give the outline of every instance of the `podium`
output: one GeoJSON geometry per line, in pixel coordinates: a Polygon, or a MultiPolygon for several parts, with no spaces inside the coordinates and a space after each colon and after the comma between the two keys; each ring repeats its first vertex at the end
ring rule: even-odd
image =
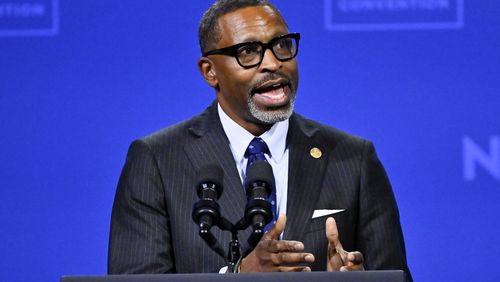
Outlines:
{"type": "Polygon", "coordinates": [[[131,275],[84,276],[66,276],[62,277],[61,282],[206,282],[219,281],[228,282],[232,281],[239,282],[313,282],[392,282],[405,282],[405,272],[399,271],[373,271],[351,272],[314,272],[304,273],[300,272],[288,273],[251,273],[229,274],[200,273],[192,274],[163,274],[131,275]]]}

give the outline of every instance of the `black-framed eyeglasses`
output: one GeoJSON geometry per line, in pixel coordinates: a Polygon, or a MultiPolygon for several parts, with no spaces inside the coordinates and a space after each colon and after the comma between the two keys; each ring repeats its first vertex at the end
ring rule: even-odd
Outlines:
{"type": "Polygon", "coordinates": [[[239,65],[245,68],[251,68],[259,65],[262,61],[266,50],[269,48],[277,59],[282,62],[290,60],[296,57],[298,51],[300,35],[299,33],[292,33],[273,38],[267,43],[263,43],[258,41],[252,42],[246,42],[223,48],[213,50],[203,53],[204,57],[211,55],[226,55],[235,57],[239,65]]]}

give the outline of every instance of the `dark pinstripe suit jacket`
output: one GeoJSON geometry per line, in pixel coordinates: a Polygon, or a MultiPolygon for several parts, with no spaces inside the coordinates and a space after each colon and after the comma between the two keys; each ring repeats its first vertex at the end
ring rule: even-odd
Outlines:
{"type": "MultiPolygon", "coordinates": [[[[216,272],[226,263],[206,246],[198,235],[197,225],[191,219],[192,204],[197,200],[195,189],[196,171],[207,163],[218,163],[224,170],[224,192],[219,201],[223,215],[234,223],[243,216],[246,198],[227,139],[218,117],[217,108],[215,103],[202,114],[138,140],[131,144],[118,186],[112,213],[108,263],[108,273],[216,272]]],[[[287,141],[289,148],[289,181],[287,211],[287,223],[284,238],[302,241],[308,252],[312,252],[316,258],[312,270],[325,270],[327,243],[325,235],[325,217],[311,219],[314,209],[346,209],[335,215],[342,244],[346,250],[359,250],[365,255],[365,269],[407,269],[404,244],[397,207],[388,178],[370,142],[293,114],[291,118],[287,141]],[[311,157],[310,151],[315,146],[323,152],[319,159],[311,157]]],[[[227,247],[230,235],[213,227],[213,232],[223,246],[227,247]]],[[[240,233],[240,239],[245,249],[249,230],[240,233]]]]}

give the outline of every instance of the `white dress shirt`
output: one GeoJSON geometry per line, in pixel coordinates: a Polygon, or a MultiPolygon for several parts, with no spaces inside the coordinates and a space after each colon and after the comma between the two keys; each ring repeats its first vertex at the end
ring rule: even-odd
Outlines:
{"type": "Polygon", "coordinates": [[[247,131],[228,116],[218,104],[218,112],[224,130],[229,140],[230,148],[238,170],[241,182],[243,183],[246,176],[246,167],[248,159],[245,156],[245,151],[252,140],[256,137],[260,137],[265,141],[271,154],[264,154],[272,168],[275,180],[277,203],[277,214],[286,214],[288,178],[289,150],[286,144],[286,139],[289,126],[289,119],[276,123],[267,131],[260,136],[255,136],[247,131]]]}

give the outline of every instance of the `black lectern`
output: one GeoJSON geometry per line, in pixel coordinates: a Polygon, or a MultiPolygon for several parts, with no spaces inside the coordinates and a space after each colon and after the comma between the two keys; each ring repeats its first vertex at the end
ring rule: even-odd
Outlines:
{"type": "Polygon", "coordinates": [[[194,274],[172,274],[150,275],[119,275],[97,276],[68,276],[62,277],[61,282],[162,282],[166,281],[171,282],[210,282],[214,281],[237,282],[253,282],[257,281],[262,282],[332,282],[405,282],[405,273],[402,271],[365,271],[361,272],[321,272],[299,273],[251,273],[229,274],[204,274],[200,273],[194,274]]]}

